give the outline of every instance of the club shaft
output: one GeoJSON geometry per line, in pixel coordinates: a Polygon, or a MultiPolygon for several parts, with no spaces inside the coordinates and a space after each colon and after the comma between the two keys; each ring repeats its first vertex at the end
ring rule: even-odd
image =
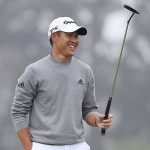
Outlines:
{"type": "MultiPolygon", "coordinates": [[[[129,24],[132,17],[133,17],[134,13],[133,13],[127,22],[126,28],[124,36],[122,45],[120,54],[118,62],[116,71],[113,84],[111,94],[108,100],[105,112],[105,115],[104,120],[108,118],[108,116],[110,109],[111,104],[114,91],[115,86],[118,73],[121,60],[124,46],[125,42],[128,29],[129,24]]],[[[106,132],[106,129],[103,129],[102,127],[101,131],[101,135],[104,136],[106,132]]]]}
{"type": "Polygon", "coordinates": [[[121,60],[124,47],[125,42],[128,29],[129,23],[134,14],[135,13],[133,13],[127,22],[127,24],[124,36],[122,45],[120,54],[118,62],[116,71],[113,84],[111,93],[110,98],[114,97],[113,96],[115,86],[118,73],[120,65],[121,60]]]}

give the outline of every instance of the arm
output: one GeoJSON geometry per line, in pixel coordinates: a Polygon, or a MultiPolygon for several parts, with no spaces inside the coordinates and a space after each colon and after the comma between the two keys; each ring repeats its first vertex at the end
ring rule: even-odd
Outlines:
{"type": "Polygon", "coordinates": [[[92,114],[90,115],[89,115],[86,121],[89,125],[96,127],[97,125],[97,127],[102,128],[103,126],[104,129],[108,129],[111,125],[111,118],[113,118],[113,114],[109,114],[108,119],[104,120],[105,115],[101,114],[96,115],[98,114],[92,114]]]}
{"type": "Polygon", "coordinates": [[[27,128],[25,128],[17,132],[18,136],[19,136],[20,140],[21,141],[24,148],[24,150],[31,150],[32,148],[32,143],[30,138],[29,129],[27,128]]]}
{"type": "Polygon", "coordinates": [[[11,108],[11,115],[14,126],[17,133],[25,149],[26,150],[30,150],[32,145],[31,142],[28,126],[28,119],[27,114],[29,114],[30,110],[31,110],[33,101],[36,93],[36,77],[34,73],[33,75],[33,71],[29,68],[26,68],[26,69],[22,76],[18,79],[18,83],[16,87],[14,100],[13,104],[11,108]]]}
{"type": "Polygon", "coordinates": [[[113,115],[111,114],[109,114],[108,119],[104,120],[105,115],[103,114],[99,114],[98,111],[98,106],[96,102],[95,91],[95,81],[93,72],[91,68],[90,67],[90,71],[89,75],[90,74],[88,86],[83,102],[82,106],[83,118],[87,123],[88,124],[95,127],[96,126],[100,128],[102,128],[106,129],[110,127],[111,123],[111,118],[113,118],[113,115]]]}

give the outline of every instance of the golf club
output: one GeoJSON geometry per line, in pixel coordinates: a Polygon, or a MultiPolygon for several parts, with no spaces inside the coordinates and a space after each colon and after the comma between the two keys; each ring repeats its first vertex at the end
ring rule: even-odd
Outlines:
{"type": "MultiPolygon", "coordinates": [[[[120,56],[119,58],[116,72],[113,84],[111,94],[108,100],[105,112],[105,115],[104,120],[108,118],[108,116],[111,104],[114,91],[114,89],[116,81],[119,68],[121,59],[124,46],[127,33],[128,29],[128,28],[130,21],[135,13],[138,14],[139,14],[139,12],[131,7],[127,5],[124,5],[124,7],[132,12],[133,12],[133,13],[127,22],[127,24],[124,37],[121,49],[120,56]]],[[[104,136],[106,131],[107,130],[102,128],[101,131],[101,135],[104,136]]]]}

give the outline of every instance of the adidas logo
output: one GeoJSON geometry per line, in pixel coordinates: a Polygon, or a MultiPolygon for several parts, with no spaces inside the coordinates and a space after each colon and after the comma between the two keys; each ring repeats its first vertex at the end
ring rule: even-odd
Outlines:
{"type": "Polygon", "coordinates": [[[84,84],[81,78],[78,82],[78,84],[84,85],[84,84]]]}
{"type": "Polygon", "coordinates": [[[23,88],[25,88],[24,83],[23,81],[22,83],[18,83],[18,87],[23,88]]]}

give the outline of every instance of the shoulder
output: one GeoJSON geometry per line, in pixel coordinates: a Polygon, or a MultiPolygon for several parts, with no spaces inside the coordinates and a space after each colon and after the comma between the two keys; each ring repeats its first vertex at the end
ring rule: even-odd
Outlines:
{"type": "Polygon", "coordinates": [[[49,59],[49,55],[45,57],[33,63],[32,63],[26,67],[26,70],[33,71],[39,70],[45,66],[47,65],[45,64],[48,64],[49,59]]]}
{"type": "Polygon", "coordinates": [[[90,65],[76,58],[74,58],[74,61],[81,67],[86,70],[91,70],[92,69],[90,65]]]}

